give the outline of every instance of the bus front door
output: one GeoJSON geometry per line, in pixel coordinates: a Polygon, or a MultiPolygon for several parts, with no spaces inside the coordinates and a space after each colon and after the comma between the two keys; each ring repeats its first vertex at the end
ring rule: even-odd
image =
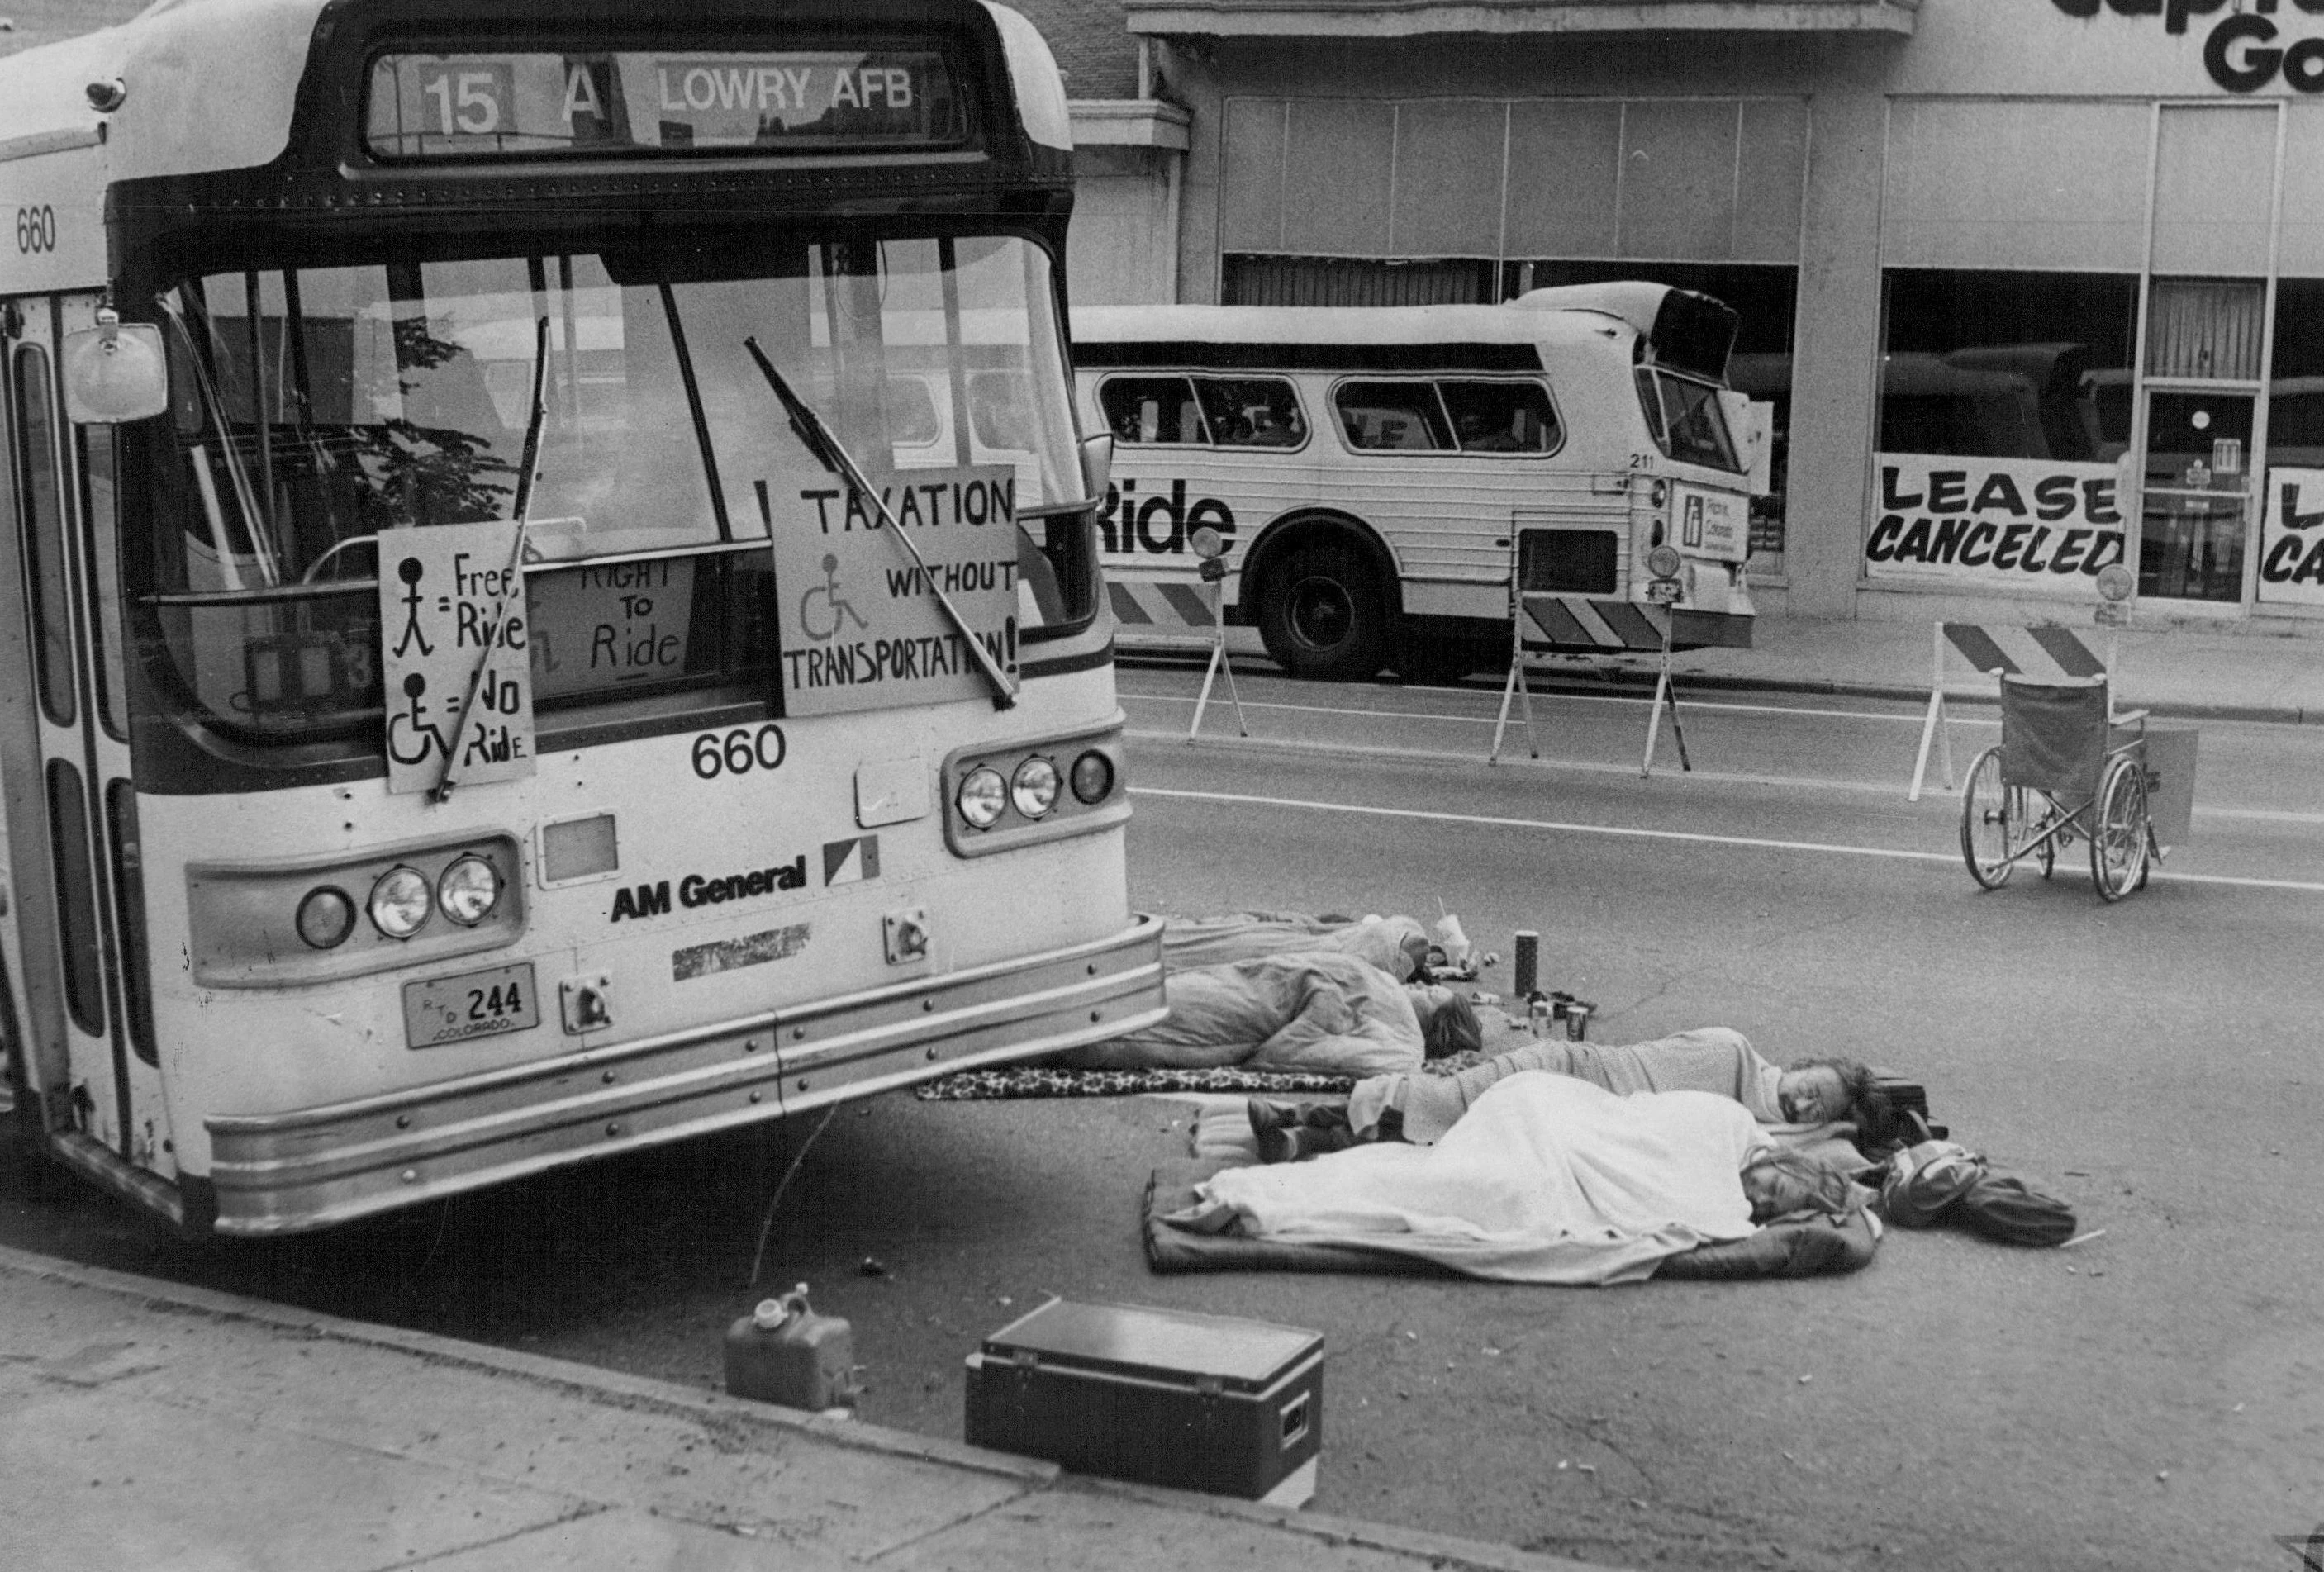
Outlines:
{"type": "Polygon", "coordinates": [[[9,544],[23,596],[22,628],[8,630],[30,660],[15,663],[0,756],[6,768],[9,860],[14,873],[27,1084],[38,1092],[51,1152],[100,1181],[176,1215],[175,1188],[152,1176],[171,1165],[157,1055],[149,1029],[138,1036],[145,986],[125,979],[123,906],[142,909],[122,650],[113,427],[69,425],[57,374],[61,336],[93,321],[95,299],[18,299],[5,317],[6,446],[14,528],[9,544]]]}

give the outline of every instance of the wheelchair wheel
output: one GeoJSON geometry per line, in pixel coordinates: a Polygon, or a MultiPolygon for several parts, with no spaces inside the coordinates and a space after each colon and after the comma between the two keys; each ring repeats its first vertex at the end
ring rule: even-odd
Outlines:
{"type": "MultiPolygon", "coordinates": [[[[2034,835],[2038,827],[2035,807],[2037,794],[2030,788],[2015,788],[2014,816],[2011,822],[2014,834],[2013,847],[2019,847],[2034,835]]],[[[2041,878],[2046,881],[2052,878],[2054,869],[2059,841],[2055,836],[2043,839],[2034,855],[2038,862],[2041,878]]]]}
{"type": "Polygon", "coordinates": [[[1963,791],[1960,837],[1963,860],[1980,887],[1995,890],[2006,883],[2014,869],[2013,852],[2023,835],[2024,793],[2003,785],[2001,749],[1995,745],[1980,752],[1971,765],[1963,791]]]}
{"type": "Polygon", "coordinates": [[[2116,758],[2106,769],[2091,812],[2090,856],[2093,882],[2102,900],[2111,903],[2122,899],[2143,883],[2148,862],[2148,808],[2144,768],[2135,758],[2126,756],[2116,758]]]}

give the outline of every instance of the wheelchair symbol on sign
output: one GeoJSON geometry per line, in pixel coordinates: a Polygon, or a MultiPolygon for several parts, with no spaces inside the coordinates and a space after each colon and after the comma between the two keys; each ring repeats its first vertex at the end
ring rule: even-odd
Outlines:
{"type": "Polygon", "coordinates": [[[799,609],[800,624],[809,639],[818,642],[828,641],[841,631],[844,619],[852,619],[858,629],[868,630],[869,623],[839,592],[836,571],[839,563],[835,555],[826,554],[821,563],[826,576],[825,584],[808,588],[802,595],[799,609]],[[821,601],[824,610],[819,616],[813,608],[821,601]]]}

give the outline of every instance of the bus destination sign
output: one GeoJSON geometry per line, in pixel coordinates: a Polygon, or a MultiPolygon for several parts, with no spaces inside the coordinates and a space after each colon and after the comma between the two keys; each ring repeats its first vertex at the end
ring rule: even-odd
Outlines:
{"type": "Polygon", "coordinates": [[[946,145],[964,139],[965,118],[944,54],[937,49],[871,51],[802,50],[745,52],[387,54],[374,63],[365,123],[365,145],[374,155],[390,159],[504,159],[709,151],[816,152],[946,145]]]}

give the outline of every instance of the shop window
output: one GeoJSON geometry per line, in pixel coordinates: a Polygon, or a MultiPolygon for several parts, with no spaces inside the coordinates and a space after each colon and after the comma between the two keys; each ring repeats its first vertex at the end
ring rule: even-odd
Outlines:
{"type": "Polygon", "coordinates": [[[2109,463],[2127,446],[2132,345],[2135,329],[2137,280],[2124,275],[1893,269],[1886,277],[1886,336],[1881,366],[1877,446],[1881,453],[2109,463]]]}
{"type": "Polygon", "coordinates": [[[2269,467],[2324,468],[2324,279],[2282,279],[2277,282],[2270,410],[2267,422],[2269,467]]]}
{"type": "Polygon", "coordinates": [[[1488,303],[1493,299],[1494,262],[1484,259],[1378,260],[1351,258],[1230,254],[1224,258],[1221,304],[1350,307],[1488,303]]]}
{"type": "Polygon", "coordinates": [[[1338,415],[1348,446],[1358,450],[1448,451],[1455,445],[1433,384],[1358,382],[1342,384],[1333,394],[1338,415]]]}
{"type": "Polygon", "coordinates": [[[1110,379],[1100,387],[1100,405],[1107,425],[1119,441],[1127,444],[1198,444],[1206,441],[1200,409],[1188,379],[1182,377],[1126,377],[1110,379]]]}
{"type": "Polygon", "coordinates": [[[1194,386],[1213,441],[1220,446],[1296,447],[1305,441],[1307,430],[1296,392],[1288,382],[1274,379],[1197,378],[1194,386]]]}
{"type": "Polygon", "coordinates": [[[1545,389],[1533,382],[1446,382],[1438,384],[1460,446],[1464,452],[1550,453],[1562,442],[1562,433],[1545,389]]]}

